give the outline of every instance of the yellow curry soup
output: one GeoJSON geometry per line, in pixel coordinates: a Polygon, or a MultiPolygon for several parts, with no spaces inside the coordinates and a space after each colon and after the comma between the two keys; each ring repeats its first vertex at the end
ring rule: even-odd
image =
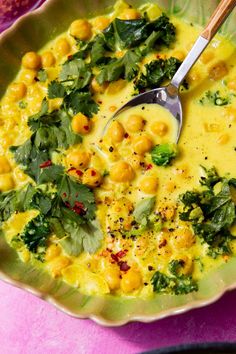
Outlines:
{"type": "Polygon", "coordinates": [[[198,290],[198,281],[212,269],[218,267],[234,255],[236,184],[236,148],[233,138],[236,134],[236,71],[234,62],[235,46],[225,38],[217,35],[190,73],[181,88],[184,117],[184,126],[179,145],[175,144],[177,127],[175,119],[163,108],[152,104],[135,107],[120,114],[117,120],[112,122],[103,136],[104,127],[114,112],[134,95],[157,86],[165,85],[175,73],[199,34],[200,28],[174,17],[169,18],[155,5],[151,4],[135,9],[119,0],[110,14],[89,19],[75,19],[68,31],[49,43],[37,53],[28,51],[22,58],[22,66],[15,80],[8,87],[0,105],[0,220],[3,233],[8,243],[16,249],[22,261],[29,262],[48,271],[54,277],[59,277],[85,294],[111,294],[121,296],[149,297],[156,293],[184,294],[198,290]]]}

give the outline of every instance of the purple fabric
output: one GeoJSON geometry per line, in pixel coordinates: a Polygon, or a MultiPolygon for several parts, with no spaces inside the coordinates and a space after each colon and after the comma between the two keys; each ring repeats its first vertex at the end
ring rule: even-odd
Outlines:
{"type": "Polygon", "coordinates": [[[215,304],[180,315],[161,320],[150,324],[132,323],[119,328],[103,328],[89,320],[81,320],[70,317],[57,310],[51,305],[25,292],[0,281],[0,354],[92,354],[96,353],[107,354],[128,354],[137,353],[151,349],[186,343],[218,341],[236,342],[236,291],[230,292],[215,304]]]}
{"type": "MultiPolygon", "coordinates": [[[[110,354],[127,354],[184,343],[220,341],[236,342],[236,291],[230,292],[216,303],[205,308],[194,310],[182,315],[175,316],[148,324],[134,323],[118,328],[103,328],[88,320],[80,320],[72,318],[57,310],[51,305],[25,292],[0,281],[0,354],[7,354],[91,354],[95,353],[110,354]]],[[[0,22],[0,31],[6,28],[10,22],[4,24],[0,22]]],[[[29,8],[23,9],[17,14],[24,14],[29,8]]],[[[0,15],[1,11],[1,0],[0,1],[0,15]]]]}

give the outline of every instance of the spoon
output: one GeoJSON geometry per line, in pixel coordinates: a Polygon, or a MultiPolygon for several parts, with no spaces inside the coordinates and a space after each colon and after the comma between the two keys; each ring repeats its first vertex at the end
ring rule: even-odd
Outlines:
{"type": "Polygon", "coordinates": [[[179,95],[179,88],[184,79],[192,67],[208,45],[218,30],[232,11],[236,5],[236,0],[222,0],[211,17],[206,27],[196,41],[192,48],[172,79],[168,86],[154,89],[138,95],[129,101],[118,110],[115,113],[108,121],[103,131],[103,135],[104,135],[110,123],[116,119],[120,113],[132,107],[144,104],[157,104],[165,108],[170,111],[172,115],[176,118],[178,125],[176,143],[179,140],[182,127],[183,115],[181,101],[179,95]]]}

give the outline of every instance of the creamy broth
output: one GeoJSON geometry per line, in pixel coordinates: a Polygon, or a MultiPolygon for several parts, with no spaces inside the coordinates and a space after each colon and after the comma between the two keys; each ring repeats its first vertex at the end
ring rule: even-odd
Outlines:
{"type": "MultiPolygon", "coordinates": [[[[18,251],[21,260],[46,269],[55,277],[61,277],[70,284],[78,287],[86,294],[107,294],[149,297],[155,292],[179,294],[197,290],[197,283],[209,270],[222,264],[234,255],[234,240],[229,241],[230,251],[222,247],[220,251],[207,243],[196,231],[194,219],[182,220],[183,204],[180,196],[188,191],[202,193],[205,187],[200,186],[199,180],[206,175],[205,169],[215,168],[219,176],[230,178],[236,177],[236,146],[234,140],[236,133],[236,85],[235,46],[226,39],[217,35],[191,71],[181,89],[184,122],[180,140],[176,147],[177,122],[167,110],[154,104],[139,105],[122,113],[109,125],[104,134],[104,128],[117,109],[138,93],[136,88],[140,73],[130,81],[121,76],[116,80],[106,80],[101,85],[96,80],[106,64],[96,65],[92,70],[92,76],[81,92],[89,85],[92,100],[84,106],[99,105],[99,110],[94,109],[90,117],[83,112],[71,113],[71,109],[66,110],[69,118],[64,124],[70,127],[62,140],[71,139],[66,146],[52,149],[50,157],[40,162],[39,172],[48,171],[49,175],[35,182],[35,163],[28,169],[19,162],[12,146],[20,146],[36,134],[36,143],[38,150],[43,143],[42,134],[46,134],[34,115],[42,109],[42,101],[47,97],[48,106],[44,114],[52,118],[51,112],[63,111],[66,106],[65,92],[73,79],[62,80],[60,74],[66,60],[73,64],[73,54],[78,52],[78,40],[83,40],[81,47],[101,33],[117,17],[123,20],[137,20],[144,15],[144,8],[136,10],[119,1],[110,15],[73,23],[68,31],[45,46],[40,52],[23,56],[21,70],[1,101],[0,124],[0,210],[8,210],[4,200],[11,190],[21,190],[29,183],[46,197],[39,202],[39,195],[26,211],[16,207],[7,219],[2,216],[2,226],[7,242],[18,251]],[[73,206],[64,183],[55,182],[59,174],[50,174],[50,169],[54,165],[63,166],[65,176],[79,187],[73,206]],[[160,166],[153,157],[153,151],[164,145],[174,150],[170,160],[160,166]],[[65,214],[53,214],[48,206],[51,202],[47,198],[51,199],[55,208],[69,209],[71,222],[59,227],[55,220],[66,218],[65,214]],[[44,223],[38,219],[34,229],[41,227],[46,238],[42,239],[26,226],[42,214],[44,223]],[[61,92],[48,97],[48,87],[59,80],[61,92]],[[73,213],[84,228],[72,229],[73,213]],[[172,284],[160,287],[161,274],[172,284]],[[53,199],[61,187],[60,203],[53,199]],[[79,200],[79,193],[86,193],[85,202],[79,200]],[[29,128],[28,120],[31,116],[33,123],[29,128]],[[96,216],[96,225],[89,224],[96,216]],[[147,204],[139,207],[143,200],[147,204]],[[87,200],[88,208],[83,206],[87,200]],[[78,136],[83,136],[80,142],[78,136]]],[[[140,59],[138,65],[140,71],[145,73],[145,66],[154,60],[166,60],[172,56],[180,61],[184,59],[202,29],[170,16],[170,21],[176,28],[176,36],[169,46],[160,45],[140,59]]],[[[161,14],[161,10],[155,5],[144,6],[150,21],[156,20],[161,14]]],[[[112,60],[122,58],[128,49],[116,48],[112,60]]],[[[220,192],[223,182],[219,180],[214,185],[213,196],[220,192]]],[[[233,204],[236,199],[233,182],[228,182],[233,204]]],[[[234,235],[234,218],[228,227],[234,235]]],[[[82,65],[89,65],[90,59],[86,56],[82,65]]],[[[203,223],[211,217],[206,214],[205,218],[198,217],[203,223]]],[[[160,84],[165,85],[169,79],[167,75],[160,84]]],[[[200,204],[204,214],[205,202],[201,200],[200,204]]],[[[87,74],[85,69],[81,74],[84,81],[87,74]]],[[[196,203],[190,205],[196,214],[196,203]]],[[[56,131],[55,139],[60,137],[61,132],[56,131]]]]}

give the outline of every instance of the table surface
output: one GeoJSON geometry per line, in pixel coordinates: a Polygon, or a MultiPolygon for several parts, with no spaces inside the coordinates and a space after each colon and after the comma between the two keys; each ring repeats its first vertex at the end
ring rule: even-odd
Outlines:
{"type": "MultiPolygon", "coordinates": [[[[73,318],[59,311],[49,304],[21,290],[4,283],[0,281],[0,328],[1,354],[71,354],[91,354],[97,352],[104,354],[130,354],[173,345],[186,343],[219,341],[236,342],[236,290],[228,293],[216,303],[204,308],[191,311],[181,315],[175,316],[148,324],[133,323],[117,328],[103,328],[89,320],[81,320],[73,318]]],[[[7,26],[0,23],[0,32],[7,26]]],[[[0,0],[0,14],[1,12],[1,0],[0,0]]]]}

